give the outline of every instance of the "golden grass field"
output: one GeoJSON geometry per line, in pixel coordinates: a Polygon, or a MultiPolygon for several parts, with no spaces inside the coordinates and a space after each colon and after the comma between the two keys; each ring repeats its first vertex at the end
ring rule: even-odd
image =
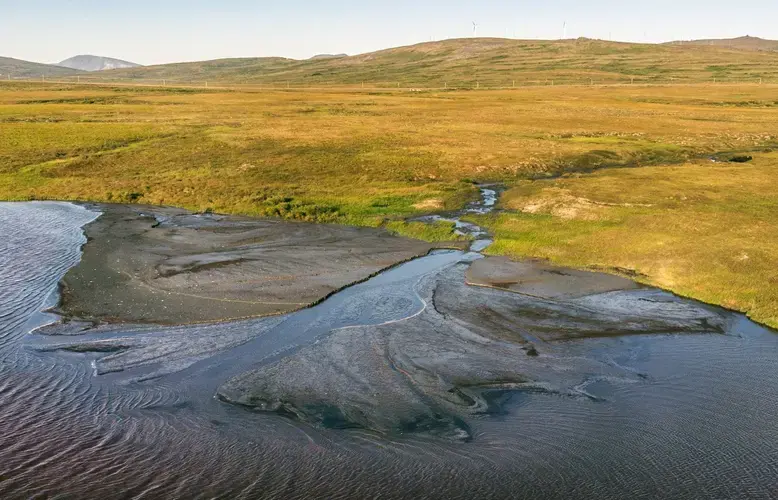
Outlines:
{"type": "Polygon", "coordinates": [[[398,232],[432,240],[446,240],[451,228],[438,226],[428,229],[403,222],[409,216],[461,207],[477,194],[476,182],[501,182],[509,189],[501,204],[507,211],[483,221],[498,237],[492,252],[518,256],[536,256],[579,267],[619,268],[642,275],[642,280],[694,297],[749,312],[755,319],[778,327],[778,279],[774,270],[778,225],[770,219],[776,208],[771,191],[777,179],[778,155],[761,152],[778,145],[778,85],[695,85],[543,86],[494,91],[227,91],[174,88],[81,86],[73,84],[4,83],[0,85],[0,200],[58,199],[176,205],[190,209],[374,226],[384,225],[398,232]],[[712,163],[707,156],[751,151],[756,161],[746,164],[712,163]]]}
{"type": "Polygon", "coordinates": [[[774,192],[778,182],[778,153],[755,153],[753,162],[745,164],[719,163],[703,160],[674,165],[602,170],[592,174],[569,175],[553,180],[519,182],[505,194],[503,202],[506,212],[481,221],[493,231],[497,241],[489,252],[516,257],[539,257],[568,266],[600,269],[629,275],[641,281],[707,302],[746,312],[754,319],[778,327],[778,197],[774,192]]]}

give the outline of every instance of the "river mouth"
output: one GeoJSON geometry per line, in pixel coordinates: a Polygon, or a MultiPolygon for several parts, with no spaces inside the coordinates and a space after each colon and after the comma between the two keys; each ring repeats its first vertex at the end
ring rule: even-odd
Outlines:
{"type": "Polygon", "coordinates": [[[778,341],[773,333],[739,316],[650,289],[578,276],[578,293],[569,295],[571,277],[547,272],[561,281],[542,287],[527,271],[483,258],[476,252],[437,251],[337,293],[320,305],[285,316],[177,327],[108,325],[87,331],[59,331],[67,335],[26,335],[29,329],[48,320],[36,312],[51,304],[50,292],[66,269],[77,262],[83,238],[80,228],[97,215],[72,205],[36,203],[0,206],[8,246],[0,275],[4,310],[0,362],[0,494],[9,498],[60,493],[91,498],[122,491],[129,497],[258,497],[363,496],[448,498],[541,496],[545,498],[651,496],[722,498],[746,492],[770,498],[778,472],[778,390],[772,380],[778,373],[778,341]]]}
{"type": "Polygon", "coordinates": [[[384,230],[207,214],[197,214],[173,208],[131,205],[91,205],[102,215],[84,229],[89,242],[85,247],[81,263],[67,273],[62,282],[62,300],[58,312],[65,317],[102,323],[181,324],[220,322],[236,319],[284,314],[303,308],[352,283],[369,277],[394,264],[427,254],[434,247],[421,241],[393,237],[384,230]]]}

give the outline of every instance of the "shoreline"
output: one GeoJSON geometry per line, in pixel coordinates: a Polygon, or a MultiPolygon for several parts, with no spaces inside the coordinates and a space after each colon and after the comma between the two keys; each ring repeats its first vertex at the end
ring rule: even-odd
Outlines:
{"type": "MultiPolygon", "coordinates": [[[[380,274],[408,262],[428,255],[436,250],[465,250],[463,242],[435,243],[412,239],[412,241],[425,243],[429,246],[425,251],[409,256],[373,271],[369,274],[344,284],[309,302],[296,304],[300,307],[273,312],[195,321],[170,322],[160,321],[128,320],[124,318],[96,317],[86,318],[70,312],[66,303],[67,285],[64,278],[58,284],[58,298],[56,306],[48,308],[43,311],[58,316],[60,323],[76,322],[81,323],[91,323],[93,328],[101,324],[121,324],[178,326],[233,322],[251,319],[271,318],[314,307],[341,291],[364,282],[380,274]]],[[[762,327],[775,331],[773,326],[753,318],[748,311],[726,306],[720,303],[707,301],[652,282],[650,276],[636,275],[600,264],[577,266],[554,262],[549,259],[529,255],[517,258],[509,255],[489,254],[487,249],[483,255],[488,258],[504,258],[518,264],[531,263],[544,267],[552,267],[570,271],[601,274],[629,281],[639,285],[658,289],[671,294],[679,298],[693,300],[711,307],[715,307],[730,313],[741,314],[762,327]]],[[[104,209],[114,210],[133,209],[151,211],[157,210],[184,213],[194,216],[209,216],[259,221],[294,226],[303,226],[307,225],[344,227],[356,230],[367,229],[360,226],[350,226],[343,224],[308,223],[303,221],[211,213],[206,214],[193,212],[177,207],[164,205],[160,206],[73,201],[45,200],[33,200],[39,202],[68,203],[89,210],[100,212],[98,217],[83,227],[87,240],[82,247],[82,259],[68,274],[78,270],[83,264],[84,251],[96,237],[88,235],[87,228],[99,220],[104,209]]],[[[510,288],[468,282],[472,286],[478,286],[511,291],[510,288]]],[[[457,213],[452,211],[440,212],[443,216],[457,213]]],[[[391,236],[400,239],[410,239],[399,235],[391,236]]],[[[488,184],[482,186],[497,186],[501,184],[488,184]]],[[[23,201],[8,203],[29,203],[23,201]]],[[[499,208],[494,212],[503,212],[499,208]]]]}
{"type": "MultiPolygon", "coordinates": [[[[143,324],[60,324],[42,328],[33,343],[40,352],[69,352],[97,356],[90,362],[96,376],[106,376],[108,383],[128,379],[140,384],[167,375],[191,379],[202,385],[202,396],[264,413],[289,414],[316,427],[356,427],[387,435],[419,432],[457,441],[473,439],[467,423],[486,404],[491,391],[520,391],[533,387],[572,397],[589,397],[567,377],[559,377],[571,368],[570,359],[558,354],[569,341],[646,335],[731,334],[732,317],[726,312],[607,274],[572,270],[534,261],[516,262],[506,258],[482,257],[476,252],[427,252],[427,261],[421,263],[414,255],[352,283],[283,318],[215,319],[204,324],[176,323],[171,327],[150,328],[143,324]],[[375,407],[362,399],[365,395],[386,403],[375,407]]],[[[214,233],[231,242],[221,253],[254,248],[258,221],[174,212],[148,214],[149,208],[121,206],[107,212],[109,225],[88,244],[80,267],[97,266],[97,275],[114,270],[100,266],[100,244],[114,250],[109,238],[134,242],[129,253],[159,251],[160,241],[187,240],[187,229],[196,228],[199,251],[214,233]],[[235,245],[235,226],[241,243],[249,229],[253,244],[235,245]],[[125,237],[107,232],[119,222],[125,237]],[[138,239],[137,223],[144,229],[138,239]],[[150,251],[146,239],[156,243],[150,251]]],[[[193,254],[168,252],[162,262],[171,269],[182,256],[191,259],[193,254]]],[[[211,268],[202,253],[195,255],[208,271],[222,271],[225,267],[211,268]]],[[[241,252],[239,261],[226,268],[240,267],[246,263],[241,252]]],[[[289,230],[286,224],[275,222],[272,229],[289,230]]],[[[195,268],[177,264],[183,275],[195,268]]],[[[152,260],[146,267],[159,268],[160,260],[152,260]]],[[[392,243],[409,243],[392,236],[392,243]]],[[[288,258],[288,240],[282,245],[288,258]]]]}
{"type": "Polygon", "coordinates": [[[114,324],[188,325],[277,316],[314,306],[336,293],[408,261],[424,256],[437,249],[453,247],[394,236],[384,230],[209,214],[198,214],[170,207],[84,203],[77,206],[98,211],[103,214],[83,228],[87,241],[82,248],[82,260],[59,282],[59,304],[48,310],[62,317],[64,323],[72,321],[114,324]]]}
{"type": "MultiPolygon", "coordinates": [[[[341,291],[364,282],[380,274],[408,262],[425,256],[436,250],[465,250],[463,242],[451,242],[433,243],[392,234],[393,237],[425,243],[430,247],[423,252],[406,257],[356,280],[346,283],[307,303],[300,303],[298,307],[277,312],[227,317],[197,321],[174,322],[133,320],[106,317],[94,318],[86,318],[70,312],[65,304],[66,288],[65,278],[58,283],[58,297],[57,304],[41,312],[57,315],[60,325],[72,322],[83,323],[91,323],[93,328],[102,324],[122,324],[176,326],[197,325],[216,323],[226,323],[244,320],[276,317],[316,306],[341,291]]],[[[685,294],[652,281],[650,276],[632,273],[600,264],[578,266],[555,262],[550,259],[530,255],[519,257],[500,254],[489,254],[488,250],[483,253],[486,258],[504,258],[518,264],[529,263],[572,271],[601,274],[629,281],[639,285],[658,289],[682,299],[688,299],[735,314],[741,314],[755,323],[772,331],[776,331],[775,327],[752,317],[748,311],[705,300],[690,294],[685,294]]],[[[82,259],[69,273],[79,269],[83,264],[84,249],[95,239],[87,233],[87,228],[99,220],[103,209],[142,209],[180,212],[195,216],[209,216],[260,221],[278,224],[328,226],[344,227],[356,230],[377,228],[367,228],[336,223],[331,224],[311,223],[295,220],[264,218],[226,214],[192,212],[178,207],[163,205],[147,205],[104,203],[84,201],[35,200],[31,201],[11,201],[6,203],[23,203],[38,202],[67,203],[89,210],[100,212],[100,216],[83,227],[87,240],[82,247],[82,259]]],[[[468,285],[512,291],[508,288],[468,282],[468,285]]],[[[454,211],[445,211],[435,215],[447,216],[457,212],[454,211]]],[[[481,185],[486,187],[503,186],[493,183],[481,185]]],[[[497,208],[494,213],[500,213],[505,211],[497,208]]],[[[418,216],[407,220],[418,220],[418,216]]]]}

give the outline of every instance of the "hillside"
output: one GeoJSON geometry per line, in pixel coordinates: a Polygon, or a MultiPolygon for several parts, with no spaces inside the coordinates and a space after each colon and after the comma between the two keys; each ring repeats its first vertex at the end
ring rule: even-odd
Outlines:
{"type": "Polygon", "coordinates": [[[289,59],[268,57],[269,58],[233,58],[199,62],[179,63],[107,71],[99,75],[99,79],[124,80],[159,80],[164,79],[181,82],[201,82],[205,80],[234,81],[255,80],[263,75],[277,73],[286,69],[288,65],[297,61],[289,59]]]}
{"type": "Polygon", "coordinates": [[[76,74],[80,73],[80,71],[53,65],[49,65],[20,60],[11,58],[0,57],[0,79],[7,80],[9,75],[13,79],[22,79],[41,78],[42,76],[51,77],[57,77],[76,74]]]}
{"type": "Polygon", "coordinates": [[[330,59],[295,60],[280,58],[245,58],[174,64],[105,72],[99,77],[115,81],[160,81],[201,84],[205,81],[217,83],[302,86],[333,85],[411,86],[506,86],[530,83],[584,83],[673,81],[697,82],[772,79],[778,81],[778,53],[759,51],[737,51],[724,47],[686,44],[676,45],[633,44],[584,39],[557,41],[534,41],[488,38],[447,40],[391,49],[360,55],[330,59]]]}
{"type": "Polygon", "coordinates": [[[671,42],[671,44],[679,44],[701,46],[708,46],[726,48],[738,50],[773,51],[778,51],[778,41],[764,39],[757,37],[745,36],[731,39],[707,39],[684,41],[671,42]]]}
{"type": "Polygon", "coordinates": [[[348,54],[342,53],[340,54],[319,54],[314,56],[310,58],[310,60],[325,59],[330,59],[348,57],[348,54]]]}
{"type": "Polygon", "coordinates": [[[78,55],[58,63],[58,66],[90,72],[118,69],[122,69],[140,67],[138,64],[114,58],[89,55],[78,55]]]}

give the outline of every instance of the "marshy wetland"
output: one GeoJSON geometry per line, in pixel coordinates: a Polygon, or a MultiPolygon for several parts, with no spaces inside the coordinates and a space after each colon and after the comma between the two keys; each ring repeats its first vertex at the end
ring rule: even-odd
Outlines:
{"type": "MultiPolygon", "coordinates": [[[[0,220],[5,233],[0,272],[5,307],[1,341],[0,490],[4,497],[67,491],[83,496],[177,496],[182,497],[351,496],[470,498],[474,496],[621,497],[626,490],[638,495],[686,498],[775,495],[778,393],[772,381],[778,373],[778,336],[742,316],[613,276],[556,267],[547,263],[487,257],[478,252],[490,244],[489,233],[469,224],[468,244],[460,250],[436,249],[375,230],[316,226],[132,206],[83,206],[45,202],[0,204],[0,220]],[[122,309],[103,319],[61,300],[65,323],[41,309],[57,306],[60,278],[77,298],[83,289],[111,290],[110,272],[90,275],[90,269],[117,270],[116,248],[138,258],[130,283],[148,283],[167,292],[230,285],[241,295],[239,276],[268,284],[268,289],[314,303],[297,288],[290,292],[271,278],[287,265],[299,270],[307,257],[290,250],[304,245],[307,237],[333,255],[327,287],[341,287],[339,279],[361,282],[335,291],[321,303],[285,314],[259,309],[239,312],[253,318],[213,322],[236,316],[234,311],[183,302],[175,307],[203,309],[209,321],[193,324],[154,324],[154,305],[134,299],[131,285],[122,309]],[[112,232],[98,233],[120,217],[128,231],[120,244],[105,244],[112,232]],[[355,255],[343,256],[328,231],[346,231],[355,255]],[[187,278],[164,286],[147,281],[148,271],[187,278]],[[382,259],[408,262],[388,267],[382,259]],[[202,238],[186,238],[196,227],[202,238]]],[[[457,224],[465,213],[488,212],[493,204],[492,190],[484,188],[482,202],[443,217],[457,224]]],[[[320,277],[311,275],[309,291],[323,295],[320,277]]]]}

